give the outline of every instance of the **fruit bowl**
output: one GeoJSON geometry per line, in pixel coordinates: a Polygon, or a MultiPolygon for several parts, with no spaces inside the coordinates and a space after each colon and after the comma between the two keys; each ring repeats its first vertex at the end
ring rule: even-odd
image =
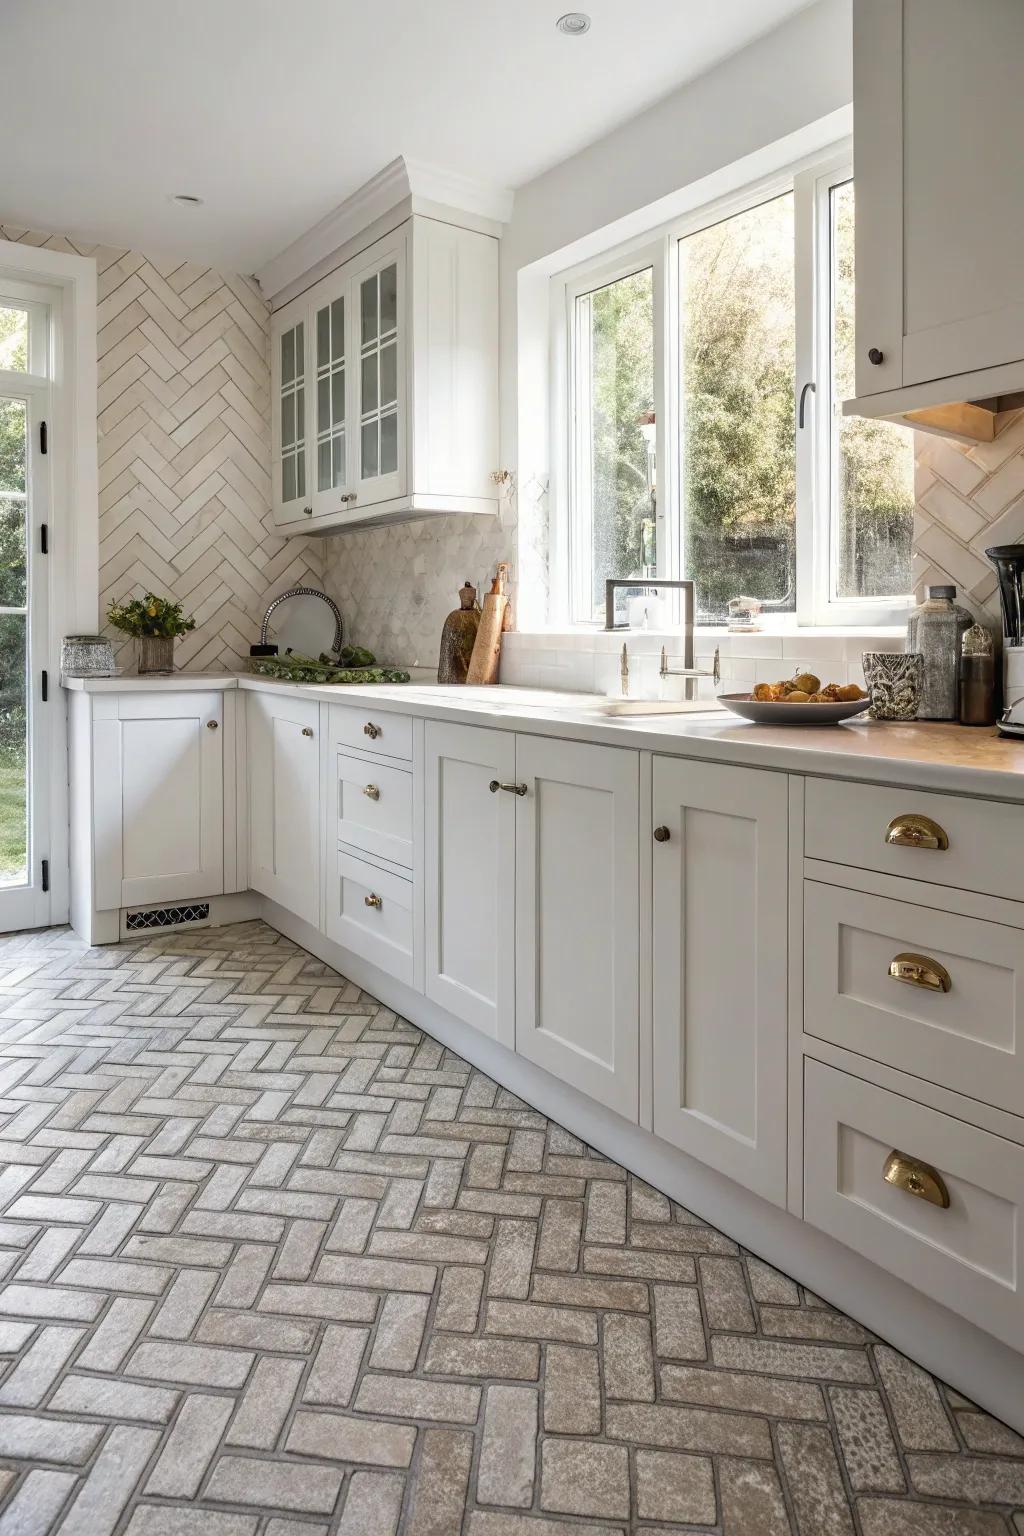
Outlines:
{"type": "Polygon", "coordinates": [[[838,724],[863,712],[870,706],[868,697],[852,701],[790,703],[785,701],[756,700],[748,693],[718,695],[718,702],[745,719],[762,724],[813,725],[838,724]]]}

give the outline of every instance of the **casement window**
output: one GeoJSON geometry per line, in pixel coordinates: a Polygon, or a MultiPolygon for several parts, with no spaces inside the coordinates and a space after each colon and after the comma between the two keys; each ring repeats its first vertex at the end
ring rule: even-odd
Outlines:
{"type": "Polygon", "coordinates": [[[552,616],[578,624],[604,622],[604,582],[610,577],[688,577],[695,580],[698,624],[726,623],[731,600],[756,598],[780,623],[830,625],[898,622],[909,604],[913,490],[913,435],[889,423],[842,417],[842,401],[853,394],[854,191],[847,149],[747,189],[639,242],[554,280],[555,366],[565,369],[557,429],[564,451],[556,478],[556,588],[552,616]]]}

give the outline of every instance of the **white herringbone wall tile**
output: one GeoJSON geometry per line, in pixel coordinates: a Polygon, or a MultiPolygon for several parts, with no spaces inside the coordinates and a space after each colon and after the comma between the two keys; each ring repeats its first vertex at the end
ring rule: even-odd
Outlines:
{"type": "MultiPolygon", "coordinates": [[[[255,286],[245,277],[224,274],[174,258],[162,261],[136,252],[99,247],[0,225],[0,237],[93,257],[98,271],[98,392],[100,616],[111,600],[152,590],[180,602],[196,617],[197,628],[177,643],[177,665],[197,669],[235,668],[244,664],[269,599],[295,583],[323,584],[323,552],[318,540],[281,538],[274,529],[270,509],[269,310],[255,286]]],[[[125,650],[120,664],[133,666],[130,648],[125,650]]]]}
{"type": "Polygon", "coordinates": [[[929,583],[955,582],[967,604],[980,616],[999,624],[999,607],[995,571],[983,552],[990,546],[1024,541],[1024,410],[1011,417],[993,442],[968,446],[935,436],[916,434],[915,468],[914,582],[918,597],[929,583]]]}

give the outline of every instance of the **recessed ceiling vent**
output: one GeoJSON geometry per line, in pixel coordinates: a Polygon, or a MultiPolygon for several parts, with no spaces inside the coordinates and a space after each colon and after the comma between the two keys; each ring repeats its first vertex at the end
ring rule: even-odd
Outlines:
{"type": "Polygon", "coordinates": [[[585,34],[591,28],[591,19],[586,13],[574,11],[563,14],[556,22],[556,29],[565,35],[575,37],[585,34]]]}

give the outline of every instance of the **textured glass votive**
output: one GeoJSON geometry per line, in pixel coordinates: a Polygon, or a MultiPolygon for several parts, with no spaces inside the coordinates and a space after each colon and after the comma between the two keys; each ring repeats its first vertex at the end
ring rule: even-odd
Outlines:
{"type": "Polygon", "coordinates": [[[917,717],[923,676],[923,657],[920,652],[906,653],[867,652],[861,657],[870,701],[869,716],[882,720],[912,720],[917,717]]]}

